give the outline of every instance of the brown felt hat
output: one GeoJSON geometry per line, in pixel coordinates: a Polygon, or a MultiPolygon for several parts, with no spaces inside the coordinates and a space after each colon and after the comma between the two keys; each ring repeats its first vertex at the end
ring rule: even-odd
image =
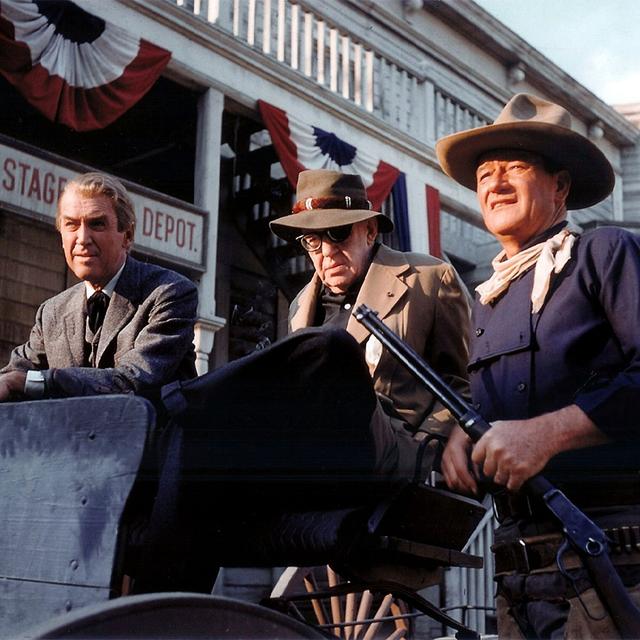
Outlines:
{"type": "Polygon", "coordinates": [[[311,233],[358,222],[372,218],[378,218],[378,227],[381,234],[393,231],[393,221],[383,214],[372,210],[361,177],[355,174],[346,174],[336,171],[320,169],[301,171],[298,177],[296,201],[292,209],[292,214],[281,217],[271,222],[270,227],[274,233],[285,240],[292,241],[298,236],[307,233],[311,233]]]}
{"type": "Polygon", "coordinates": [[[522,150],[535,153],[547,158],[560,168],[568,170],[572,181],[567,200],[567,209],[579,209],[589,207],[603,200],[612,191],[615,181],[613,169],[605,156],[595,144],[572,128],[572,119],[570,113],[560,106],[536,96],[520,93],[511,98],[493,124],[460,132],[441,138],[436,144],[438,159],[445,173],[467,188],[476,191],[476,170],[480,156],[488,152],[499,150],[522,150]]]}

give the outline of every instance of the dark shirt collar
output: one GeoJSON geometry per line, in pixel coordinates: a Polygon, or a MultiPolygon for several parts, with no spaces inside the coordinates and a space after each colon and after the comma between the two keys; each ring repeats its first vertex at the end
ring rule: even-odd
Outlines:
{"type": "Polygon", "coordinates": [[[353,284],[348,291],[344,293],[333,293],[323,285],[321,289],[317,308],[315,325],[318,326],[328,324],[345,328],[360,290],[363,281],[361,280],[353,284]]]}

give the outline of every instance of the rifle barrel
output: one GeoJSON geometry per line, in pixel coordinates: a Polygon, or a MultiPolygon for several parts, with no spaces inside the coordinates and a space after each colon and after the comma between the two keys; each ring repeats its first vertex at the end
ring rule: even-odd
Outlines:
{"type": "MultiPolygon", "coordinates": [[[[608,554],[607,538],[602,530],[544,477],[538,473],[524,484],[524,489],[531,495],[542,499],[562,526],[565,535],[580,555],[602,601],[623,638],[640,638],[640,611],[630,598],[628,593],[608,554]]],[[[377,313],[365,305],[360,305],[355,311],[355,317],[421,382],[432,392],[453,415],[474,443],[490,428],[490,424],[442,379],[423,359],[419,354],[403,341],[378,318],[377,313]]]]}
{"type": "Polygon", "coordinates": [[[408,368],[410,372],[424,384],[442,403],[458,421],[477,412],[458,394],[452,390],[446,382],[425,362],[417,352],[404,342],[379,319],[376,312],[363,304],[355,310],[355,318],[388,348],[390,352],[408,368]]]}

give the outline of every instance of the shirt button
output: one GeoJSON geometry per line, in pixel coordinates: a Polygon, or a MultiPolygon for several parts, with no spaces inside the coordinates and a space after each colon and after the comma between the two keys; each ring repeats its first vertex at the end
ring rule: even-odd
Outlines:
{"type": "Polygon", "coordinates": [[[344,305],[344,309],[347,310],[351,309],[352,305],[350,303],[347,303],[344,305]]]}
{"type": "Polygon", "coordinates": [[[518,392],[523,392],[525,391],[527,387],[526,383],[522,382],[520,382],[519,384],[518,382],[517,388],[516,386],[518,392]]]}
{"type": "Polygon", "coordinates": [[[479,337],[484,334],[484,329],[482,328],[477,328],[475,331],[476,336],[479,337]]]}

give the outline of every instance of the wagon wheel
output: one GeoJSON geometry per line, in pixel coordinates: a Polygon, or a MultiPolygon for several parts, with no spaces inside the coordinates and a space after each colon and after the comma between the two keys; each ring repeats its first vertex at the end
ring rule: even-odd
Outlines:
{"type": "Polygon", "coordinates": [[[271,598],[263,603],[284,611],[324,631],[329,635],[348,640],[407,640],[412,637],[412,618],[419,614],[412,614],[406,602],[390,593],[374,592],[342,579],[329,565],[318,567],[290,567],[286,569],[272,591],[271,598]]]}
{"type": "Polygon", "coordinates": [[[155,593],[129,596],[81,607],[68,613],[59,615],[36,627],[26,630],[26,634],[20,636],[34,639],[119,640],[156,640],[180,638],[184,640],[227,640],[231,638],[242,638],[246,640],[272,640],[276,638],[283,640],[322,639],[325,635],[308,625],[283,614],[251,603],[225,598],[189,593],[155,593]]]}

